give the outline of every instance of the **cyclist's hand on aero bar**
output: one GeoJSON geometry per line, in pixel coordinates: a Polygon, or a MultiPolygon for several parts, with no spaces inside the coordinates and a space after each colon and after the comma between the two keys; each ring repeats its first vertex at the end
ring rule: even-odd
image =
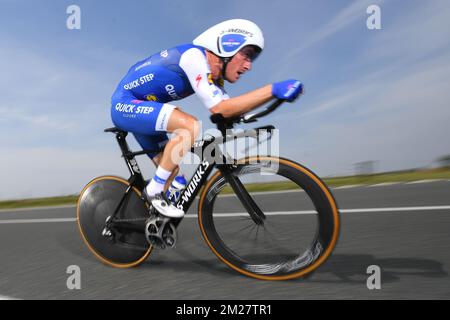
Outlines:
{"type": "Polygon", "coordinates": [[[280,82],[274,83],[272,86],[272,92],[273,96],[279,99],[286,100],[290,102],[293,102],[299,95],[303,93],[303,85],[300,81],[291,79],[292,80],[288,80],[280,82]]]}

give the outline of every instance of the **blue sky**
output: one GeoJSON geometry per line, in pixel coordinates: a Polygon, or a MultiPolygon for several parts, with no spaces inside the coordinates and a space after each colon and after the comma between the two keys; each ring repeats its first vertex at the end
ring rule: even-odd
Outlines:
{"type": "MultiPolygon", "coordinates": [[[[272,123],[280,129],[282,155],[304,164],[323,176],[350,174],[354,172],[354,163],[376,159],[380,171],[426,166],[439,156],[450,153],[450,89],[450,21],[448,17],[450,2],[446,0],[395,0],[235,1],[49,1],[0,0],[0,144],[2,151],[0,158],[0,199],[47,196],[77,193],[91,178],[104,174],[127,175],[114,139],[101,131],[110,125],[109,108],[110,97],[118,82],[131,65],[151,54],[178,44],[189,42],[209,26],[229,18],[246,18],[254,21],[265,31],[266,49],[254,64],[252,72],[245,75],[237,84],[226,86],[230,95],[235,96],[268,83],[296,77],[305,83],[306,93],[297,103],[284,105],[281,110],[261,123],[272,123]],[[374,3],[381,7],[382,30],[368,30],[366,26],[366,8],[374,3]],[[81,7],[81,30],[66,29],[66,8],[73,3],[81,7]]],[[[181,107],[204,121],[204,127],[210,127],[207,111],[194,96],[178,102],[181,107]]],[[[140,166],[148,177],[153,173],[153,167],[142,157],[140,166]]]]}

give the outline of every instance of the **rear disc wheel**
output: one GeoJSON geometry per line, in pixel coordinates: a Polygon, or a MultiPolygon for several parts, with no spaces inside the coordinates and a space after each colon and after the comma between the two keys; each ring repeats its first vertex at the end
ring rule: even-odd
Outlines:
{"type": "Polygon", "coordinates": [[[105,227],[108,217],[112,216],[129,186],[129,182],[123,178],[112,176],[103,176],[92,180],[82,191],[79,198],[77,208],[77,217],[79,230],[85,243],[93,254],[101,261],[108,265],[119,268],[128,268],[137,266],[146,260],[152,252],[152,248],[147,241],[144,234],[145,220],[148,216],[147,209],[144,203],[141,199],[141,194],[139,190],[133,187],[127,197],[120,209],[116,217],[119,219],[142,221],[143,225],[142,234],[137,232],[128,231],[110,230],[111,235],[106,237],[105,227]]]}

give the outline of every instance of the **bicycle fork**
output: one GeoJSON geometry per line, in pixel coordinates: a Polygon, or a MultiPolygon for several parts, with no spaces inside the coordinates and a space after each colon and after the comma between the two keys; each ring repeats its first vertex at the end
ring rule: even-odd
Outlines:
{"type": "Polygon", "coordinates": [[[230,185],[243,206],[245,208],[256,225],[260,226],[264,225],[265,215],[250,195],[238,177],[234,175],[230,165],[220,165],[218,167],[225,179],[230,185]]]}

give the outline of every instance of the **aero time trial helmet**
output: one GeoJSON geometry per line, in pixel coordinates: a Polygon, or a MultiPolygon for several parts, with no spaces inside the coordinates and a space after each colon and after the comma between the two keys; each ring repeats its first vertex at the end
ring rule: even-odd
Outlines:
{"type": "Polygon", "coordinates": [[[245,46],[252,45],[257,47],[261,52],[264,48],[264,38],[261,29],[254,23],[248,20],[240,19],[232,19],[220,23],[208,29],[198,36],[192,43],[207,49],[222,58],[231,58],[241,49],[245,46]]]}

